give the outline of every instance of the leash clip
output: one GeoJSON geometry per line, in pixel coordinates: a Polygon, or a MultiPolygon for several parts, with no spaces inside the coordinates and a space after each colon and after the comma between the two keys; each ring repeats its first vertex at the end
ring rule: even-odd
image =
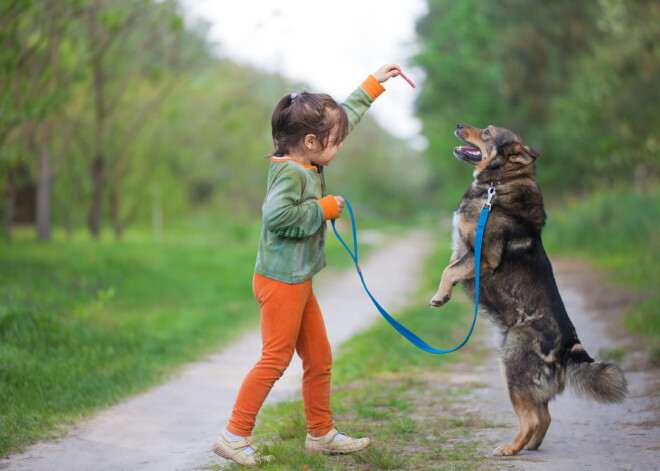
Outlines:
{"type": "Polygon", "coordinates": [[[486,209],[490,210],[492,206],[491,202],[496,193],[495,187],[492,183],[490,187],[488,190],[488,197],[487,201],[482,207],[482,209],[486,209]]]}

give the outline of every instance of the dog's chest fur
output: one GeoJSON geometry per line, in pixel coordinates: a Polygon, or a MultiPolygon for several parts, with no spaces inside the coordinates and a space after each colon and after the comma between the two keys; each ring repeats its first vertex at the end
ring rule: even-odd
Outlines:
{"type": "MultiPolygon", "coordinates": [[[[550,316],[544,320],[554,325],[551,309],[545,309],[537,300],[542,298],[549,302],[549,294],[543,290],[549,285],[555,286],[552,270],[541,241],[541,231],[546,218],[541,195],[537,183],[529,178],[497,186],[482,243],[482,301],[492,314],[496,314],[492,320],[502,328],[506,328],[531,322],[541,322],[544,317],[550,316]],[[540,273],[542,280],[538,279],[540,273]]],[[[488,185],[475,182],[466,193],[454,216],[454,222],[452,242],[457,259],[473,253],[478,222],[482,208],[487,199],[488,185]]],[[[474,279],[463,282],[468,294],[473,295],[474,279]]]]}
{"type": "MultiPolygon", "coordinates": [[[[568,338],[574,336],[574,330],[564,311],[552,272],[551,266],[541,242],[541,230],[546,218],[540,192],[535,184],[509,184],[497,190],[483,237],[480,300],[481,312],[499,329],[503,339],[501,351],[513,348],[517,352],[532,352],[554,372],[565,350],[568,338]]],[[[477,225],[482,208],[487,199],[487,186],[472,184],[454,215],[454,221],[452,241],[456,260],[467,254],[473,256],[477,225]]],[[[462,281],[466,293],[471,297],[475,296],[474,278],[462,281]]]]}
{"type": "MultiPolygon", "coordinates": [[[[536,182],[531,179],[521,179],[523,180],[495,186],[496,194],[492,201],[492,207],[484,237],[484,250],[498,238],[507,245],[503,248],[509,253],[528,250],[536,239],[540,240],[541,231],[546,219],[540,190],[536,182]]],[[[473,251],[477,226],[482,207],[486,203],[489,185],[475,181],[469,188],[454,215],[453,221],[452,247],[460,259],[467,251],[473,251]]]]}

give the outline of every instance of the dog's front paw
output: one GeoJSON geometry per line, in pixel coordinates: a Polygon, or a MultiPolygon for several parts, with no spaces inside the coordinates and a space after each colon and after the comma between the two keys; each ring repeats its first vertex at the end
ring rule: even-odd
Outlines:
{"type": "Polygon", "coordinates": [[[436,294],[432,299],[430,302],[431,307],[440,307],[447,303],[450,299],[450,295],[448,294],[443,295],[439,294],[436,294]]]}
{"type": "Polygon", "coordinates": [[[493,455],[498,456],[511,456],[516,455],[518,451],[516,450],[509,444],[510,445],[504,445],[500,446],[493,451],[493,455]]]}

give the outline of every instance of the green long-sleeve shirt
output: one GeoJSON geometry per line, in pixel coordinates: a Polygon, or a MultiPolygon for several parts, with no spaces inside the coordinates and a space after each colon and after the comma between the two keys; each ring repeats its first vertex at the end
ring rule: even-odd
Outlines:
{"type": "MultiPolygon", "coordinates": [[[[326,236],[326,226],[323,207],[318,200],[326,196],[323,167],[305,165],[295,160],[284,157],[272,157],[268,174],[267,193],[262,209],[263,225],[257,257],[255,271],[262,276],[288,283],[300,283],[306,281],[327,265],[324,251],[326,236]]],[[[375,79],[371,76],[364,84],[356,89],[342,104],[347,112],[350,132],[354,129],[379,92],[374,93],[372,87],[375,79]]]]}

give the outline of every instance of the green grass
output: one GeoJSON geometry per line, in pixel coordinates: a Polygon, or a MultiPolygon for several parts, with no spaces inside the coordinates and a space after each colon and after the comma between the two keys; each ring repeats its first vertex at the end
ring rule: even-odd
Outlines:
{"type": "Polygon", "coordinates": [[[256,244],[254,229],[245,238],[228,230],[207,238],[171,240],[158,244],[133,236],[121,244],[108,240],[93,242],[80,237],[73,241],[37,242],[24,237],[9,246],[0,245],[0,416],[0,454],[6,454],[19,446],[50,435],[53,428],[97,407],[110,404],[161,379],[175,366],[191,360],[211,347],[219,347],[234,335],[258,322],[258,309],[251,300],[251,277],[256,244]]]}
{"type": "Polygon", "coordinates": [[[587,259],[608,272],[607,282],[628,288],[637,296],[637,301],[626,312],[625,325],[632,332],[642,336],[643,345],[656,363],[660,365],[660,315],[658,311],[660,304],[660,226],[660,188],[626,190],[614,188],[609,191],[596,193],[584,199],[570,201],[566,206],[548,211],[549,219],[544,235],[544,242],[550,255],[559,255],[587,259]]]}
{"type": "MultiPolygon", "coordinates": [[[[67,240],[59,233],[51,243],[37,242],[29,232],[16,232],[14,244],[0,243],[0,434],[0,456],[16,451],[22,446],[57,434],[60,427],[97,408],[105,406],[163,380],[179,366],[223,345],[242,331],[258,326],[259,312],[251,284],[260,229],[259,225],[226,224],[222,226],[192,225],[168,232],[163,241],[155,243],[147,232],[129,231],[122,242],[116,242],[108,233],[95,242],[82,232],[67,240]]],[[[333,236],[328,236],[327,254],[331,268],[348,267],[353,263],[333,236]]]]}

